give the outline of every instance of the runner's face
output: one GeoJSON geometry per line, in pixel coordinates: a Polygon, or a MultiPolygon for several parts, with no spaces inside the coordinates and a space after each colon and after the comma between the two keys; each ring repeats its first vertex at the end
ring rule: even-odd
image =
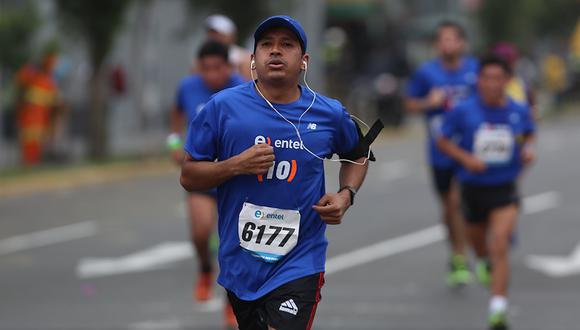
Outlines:
{"type": "Polygon", "coordinates": [[[456,29],[451,27],[444,27],[439,30],[437,38],[436,45],[437,51],[440,56],[444,58],[454,58],[462,55],[464,51],[465,45],[465,40],[461,37],[456,29]]]}
{"type": "Polygon", "coordinates": [[[265,32],[261,39],[257,42],[254,58],[258,80],[262,81],[287,81],[298,80],[301,69],[303,66],[302,61],[307,59],[307,55],[303,56],[300,44],[295,34],[290,30],[286,28],[276,28],[265,32]]]}
{"type": "Polygon", "coordinates": [[[492,104],[498,104],[502,102],[505,96],[505,92],[509,76],[507,72],[499,65],[488,65],[481,70],[478,81],[478,89],[481,96],[485,103],[492,104]]]}
{"type": "Polygon", "coordinates": [[[229,63],[222,57],[218,55],[207,55],[198,60],[198,71],[207,87],[213,90],[219,90],[224,88],[227,84],[230,78],[231,74],[231,67],[229,63]]]}

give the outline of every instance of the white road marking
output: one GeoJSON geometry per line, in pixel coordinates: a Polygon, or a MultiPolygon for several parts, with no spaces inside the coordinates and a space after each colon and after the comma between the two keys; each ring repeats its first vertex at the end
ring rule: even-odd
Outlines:
{"type": "Polygon", "coordinates": [[[579,243],[569,256],[527,256],[526,263],[528,267],[552,277],[565,277],[580,274],[580,245],[579,243]]]}
{"type": "Polygon", "coordinates": [[[554,191],[550,191],[536,195],[524,198],[523,203],[523,214],[532,214],[537,213],[558,207],[560,203],[561,197],[561,193],[554,191]]]}
{"type": "Polygon", "coordinates": [[[92,236],[97,233],[97,227],[95,223],[91,221],[84,222],[73,224],[16,236],[0,240],[0,256],[18,252],[73,240],[92,236]]]}
{"type": "Polygon", "coordinates": [[[445,237],[442,225],[436,225],[406,235],[384,241],[371,245],[340,255],[331,258],[327,260],[325,274],[328,275],[371,262],[404,252],[412,250],[438,242],[444,239],[445,237]]]}
{"type": "MultiPolygon", "coordinates": [[[[172,264],[192,257],[192,251],[190,243],[186,241],[179,242],[167,242],[133,254],[121,257],[100,259],[92,258],[82,259],[77,266],[77,275],[81,278],[90,278],[153,270],[167,267],[172,264]]],[[[331,274],[357,266],[433,244],[443,240],[445,235],[442,225],[436,225],[405,235],[387,240],[327,259],[326,274],[331,274]]],[[[524,214],[531,214],[557,207],[560,199],[559,193],[552,191],[524,198],[524,214]]],[[[204,307],[212,311],[215,307],[211,302],[204,307]]]]}
{"type": "Polygon", "coordinates": [[[168,330],[183,329],[184,327],[180,321],[176,319],[169,319],[165,320],[157,320],[153,321],[153,320],[141,322],[131,323],[128,328],[131,330],[168,330]]]}
{"type": "Polygon", "coordinates": [[[214,296],[212,299],[206,302],[201,303],[197,303],[196,308],[199,312],[209,312],[207,313],[215,312],[223,310],[223,309],[225,305],[225,299],[227,298],[220,296],[214,296]]]}
{"type": "Polygon", "coordinates": [[[79,278],[92,278],[129,273],[140,272],[164,268],[172,264],[183,260],[192,258],[192,252],[191,243],[187,241],[179,241],[177,242],[166,242],[136,253],[116,258],[87,258],[80,261],[77,266],[76,273],[79,278]]]}
{"type": "MultiPolygon", "coordinates": [[[[328,259],[326,265],[326,275],[330,275],[335,273],[401,253],[413,250],[433,244],[444,240],[446,236],[442,225],[435,225],[398,237],[386,240],[342,254],[328,259]]],[[[523,214],[532,214],[551,209],[559,205],[560,196],[558,192],[553,191],[527,197],[523,201],[524,209],[523,214]]]]}

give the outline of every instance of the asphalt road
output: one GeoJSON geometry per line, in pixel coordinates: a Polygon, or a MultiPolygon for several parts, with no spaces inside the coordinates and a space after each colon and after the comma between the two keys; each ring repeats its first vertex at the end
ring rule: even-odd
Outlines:
{"type": "MultiPolygon", "coordinates": [[[[201,304],[191,301],[195,267],[189,243],[181,192],[175,173],[0,199],[0,329],[221,329],[223,293],[217,288],[218,297],[209,303],[201,304]]],[[[485,329],[488,292],[475,284],[460,290],[450,290],[444,284],[447,256],[445,241],[438,223],[439,214],[424,163],[422,138],[416,136],[383,141],[376,151],[379,161],[372,166],[367,181],[342,225],[330,228],[327,234],[330,242],[327,280],[314,329],[485,329]]],[[[523,178],[522,193],[526,197],[518,231],[518,244],[512,256],[513,269],[510,316],[514,329],[580,330],[580,247],[573,253],[580,241],[580,118],[572,117],[542,123],[539,144],[539,162],[523,178]]],[[[330,191],[336,188],[337,164],[329,164],[327,181],[330,191]]]]}

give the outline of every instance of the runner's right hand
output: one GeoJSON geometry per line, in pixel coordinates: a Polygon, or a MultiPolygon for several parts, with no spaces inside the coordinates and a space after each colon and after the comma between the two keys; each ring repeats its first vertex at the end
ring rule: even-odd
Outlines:
{"type": "Polygon", "coordinates": [[[474,156],[469,156],[463,161],[463,165],[469,172],[476,173],[484,172],[486,169],[486,165],[483,161],[478,158],[474,156]]]}
{"type": "Polygon", "coordinates": [[[275,156],[273,147],[267,144],[256,144],[243,152],[237,156],[237,161],[236,161],[238,172],[249,175],[258,175],[267,173],[268,169],[274,165],[275,156]]]}
{"type": "Polygon", "coordinates": [[[444,105],[446,98],[446,94],[444,90],[440,88],[435,88],[431,90],[427,96],[427,103],[430,109],[440,108],[444,105]]]}

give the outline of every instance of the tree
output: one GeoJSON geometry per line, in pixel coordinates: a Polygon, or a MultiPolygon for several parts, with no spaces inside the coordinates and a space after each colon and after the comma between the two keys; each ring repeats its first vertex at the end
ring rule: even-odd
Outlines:
{"type": "Polygon", "coordinates": [[[532,44],[539,37],[559,35],[570,33],[580,13],[580,7],[577,0],[553,0],[548,3],[543,0],[484,0],[478,14],[479,22],[486,44],[490,45],[502,41],[514,42],[524,49],[529,49],[532,44]]]}
{"type": "MultiPolygon", "coordinates": [[[[2,9],[0,12],[0,92],[3,92],[5,86],[4,81],[9,81],[12,74],[23,64],[31,58],[31,52],[30,42],[39,24],[36,8],[28,1],[23,4],[19,4],[16,6],[9,6],[2,4],[2,9]]],[[[5,100],[0,95],[0,113],[5,100]]]]}
{"type": "Polygon", "coordinates": [[[29,1],[25,5],[11,8],[3,8],[0,12],[0,49],[3,49],[0,53],[0,67],[8,71],[14,71],[30,58],[30,41],[35,32],[39,22],[37,14],[35,9],[29,1]]]}
{"type": "Polygon", "coordinates": [[[76,33],[83,39],[87,46],[91,68],[91,73],[89,82],[88,113],[89,129],[88,136],[89,156],[93,159],[103,159],[107,153],[107,111],[102,86],[104,75],[104,63],[114,43],[115,38],[123,24],[124,17],[131,0],[109,0],[89,1],[67,0],[56,0],[57,9],[66,30],[76,33]]]}

